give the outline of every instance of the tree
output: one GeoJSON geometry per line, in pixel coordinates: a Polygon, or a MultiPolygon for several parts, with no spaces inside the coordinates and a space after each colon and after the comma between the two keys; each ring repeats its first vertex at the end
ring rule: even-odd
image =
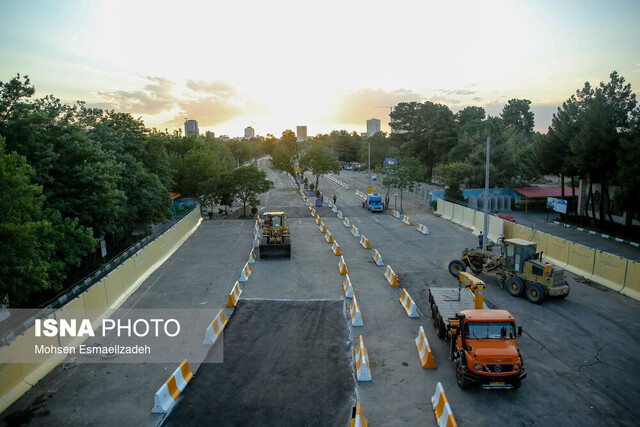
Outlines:
{"type": "Polygon", "coordinates": [[[512,128],[520,131],[526,134],[532,133],[534,126],[534,113],[530,109],[531,101],[526,99],[510,99],[503,108],[501,115],[502,122],[506,130],[512,128]]]}
{"type": "Polygon", "coordinates": [[[467,124],[474,121],[484,121],[486,114],[484,108],[476,106],[467,106],[456,113],[454,117],[460,128],[462,128],[467,124]]]}
{"type": "Polygon", "coordinates": [[[640,194],[640,111],[636,110],[634,122],[631,127],[629,134],[625,135],[620,142],[620,148],[618,158],[618,172],[616,177],[620,187],[615,194],[616,203],[626,212],[625,223],[626,226],[631,226],[633,217],[640,212],[640,199],[637,194],[640,194]]]}
{"type": "Polygon", "coordinates": [[[257,196],[270,190],[274,185],[272,181],[266,179],[266,172],[263,171],[252,165],[235,168],[229,175],[230,182],[235,194],[243,202],[243,216],[246,216],[246,205],[257,206],[260,202],[257,196]]]}
{"type": "Polygon", "coordinates": [[[413,158],[402,158],[398,160],[397,165],[394,172],[393,172],[383,181],[383,185],[392,186],[400,190],[401,202],[401,212],[403,211],[403,207],[402,203],[404,190],[409,190],[416,182],[421,180],[424,178],[425,172],[424,166],[417,160],[413,158]]]}
{"type": "MultiPolygon", "coordinates": [[[[296,170],[295,172],[296,164],[295,159],[296,153],[293,151],[283,146],[277,146],[273,151],[271,157],[271,164],[273,169],[283,172],[290,176],[295,182],[298,188],[300,192],[300,183],[296,176],[296,170]]],[[[305,171],[301,171],[302,176],[305,171]]]]}
{"type": "Polygon", "coordinates": [[[321,146],[315,145],[302,156],[300,160],[300,165],[306,169],[310,170],[316,176],[315,187],[317,192],[319,193],[319,180],[320,176],[328,173],[331,171],[338,170],[340,165],[333,153],[325,151],[321,146]]]}
{"type": "Polygon", "coordinates": [[[284,130],[280,139],[280,145],[284,147],[288,150],[297,153],[298,151],[297,138],[295,134],[292,130],[284,130]]]}

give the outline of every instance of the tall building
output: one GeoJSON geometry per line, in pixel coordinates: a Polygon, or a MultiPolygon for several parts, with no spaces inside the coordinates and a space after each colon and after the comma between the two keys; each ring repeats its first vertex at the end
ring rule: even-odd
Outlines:
{"type": "Polygon", "coordinates": [[[368,136],[372,136],[376,133],[380,132],[381,127],[381,123],[379,119],[372,118],[372,119],[367,120],[367,134],[368,136]]]}
{"type": "Polygon", "coordinates": [[[253,127],[249,126],[245,128],[244,133],[244,137],[247,138],[254,138],[255,136],[255,131],[253,127]]]}
{"type": "Polygon", "coordinates": [[[197,121],[192,119],[193,120],[186,120],[185,123],[185,136],[189,137],[192,136],[198,137],[199,136],[199,132],[198,125],[197,121]]]}
{"type": "Polygon", "coordinates": [[[303,141],[307,139],[307,126],[297,126],[297,133],[296,133],[298,142],[299,141],[303,141]]]}

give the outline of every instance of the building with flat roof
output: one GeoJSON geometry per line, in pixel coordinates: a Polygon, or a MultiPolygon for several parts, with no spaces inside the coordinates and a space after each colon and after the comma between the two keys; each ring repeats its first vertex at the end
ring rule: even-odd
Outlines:
{"type": "Polygon", "coordinates": [[[196,120],[190,119],[192,120],[185,120],[185,136],[189,137],[192,136],[198,137],[199,133],[198,124],[196,120]]]}
{"type": "Polygon", "coordinates": [[[372,136],[377,133],[380,132],[381,128],[381,123],[379,119],[373,118],[368,120],[367,121],[367,134],[368,136],[372,136]]]}
{"type": "Polygon", "coordinates": [[[303,141],[307,139],[307,126],[297,126],[297,130],[296,134],[298,142],[299,141],[303,141]]]}
{"type": "Polygon", "coordinates": [[[255,131],[253,127],[249,126],[244,129],[244,137],[248,139],[250,138],[254,138],[255,136],[255,131]]]}

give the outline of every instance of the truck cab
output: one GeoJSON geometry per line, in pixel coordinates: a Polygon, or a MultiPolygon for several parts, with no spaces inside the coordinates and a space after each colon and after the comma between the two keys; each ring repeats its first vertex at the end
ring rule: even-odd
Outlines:
{"type": "Polygon", "coordinates": [[[370,212],[384,212],[385,206],[381,195],[377,193],[368,193],[363,203],[363,207],[367,207],[370,212]]]}
{"type": "Polygon", "coordinates": [[[517,336],[521,336],[522,328],[516,326],[514,317],[507,310],[476,309],[462,311],[449,321],[451,341],[451,358],[456,364],[456,379],[459,386],[464,389],[476,383],[481,384],[484,389],[517,389],[526,375],[525,369],[521,355],[517,347],[517,336]]]}

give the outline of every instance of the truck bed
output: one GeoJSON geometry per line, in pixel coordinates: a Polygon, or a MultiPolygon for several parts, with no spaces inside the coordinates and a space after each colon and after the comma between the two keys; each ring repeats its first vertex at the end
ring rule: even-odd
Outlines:
{"type": "Polygon", "coordinates": [[[467,289],[460,290],[460,297],[458,300],[458,288],[430,287],[429,291],[440,314],[444,322],[448,323],[448,319],[455,317],[456,314],[463,310],[467,310],[474,309],[474,304],[473,297],[467,289]]]}

